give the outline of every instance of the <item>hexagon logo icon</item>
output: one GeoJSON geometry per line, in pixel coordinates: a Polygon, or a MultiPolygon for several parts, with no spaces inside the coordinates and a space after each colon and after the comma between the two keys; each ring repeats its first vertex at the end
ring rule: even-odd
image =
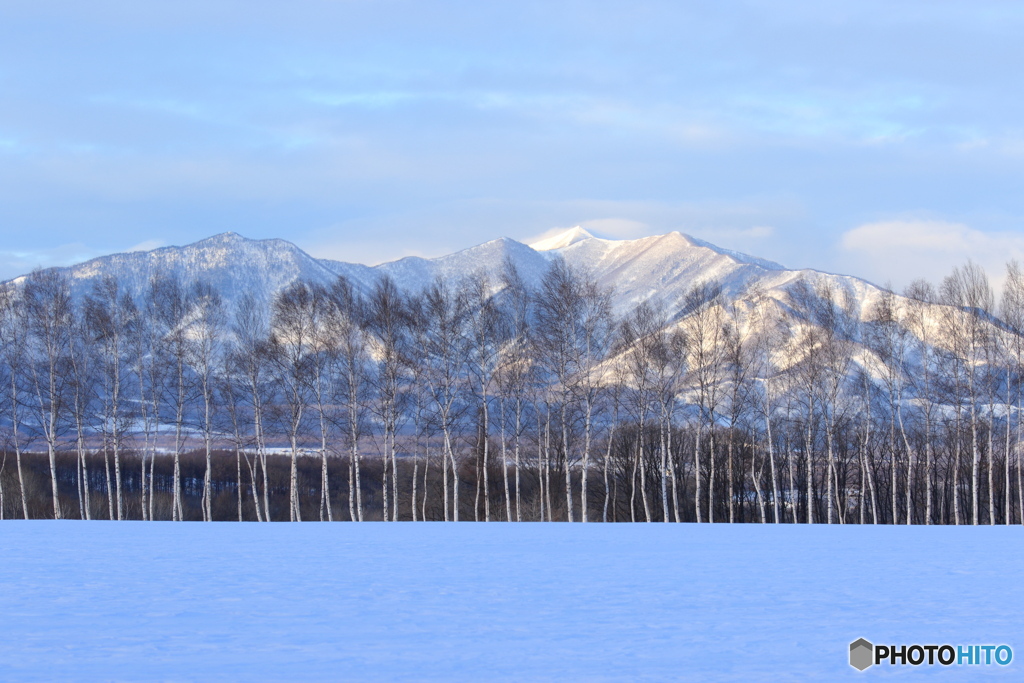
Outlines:
{"type": "Polygon", "coordinates": [[[874,645],[862,637],[850,644],[849,664],[860,671],[863,671],[873,664],[874,654],[874,645]]]}

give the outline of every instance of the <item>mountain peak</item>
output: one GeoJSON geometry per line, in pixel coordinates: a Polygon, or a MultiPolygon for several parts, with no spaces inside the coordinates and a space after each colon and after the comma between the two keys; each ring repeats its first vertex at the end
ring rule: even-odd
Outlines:
{"type": "Polygon", "coordinates": [[[673,234],[679,235],[685,239],[693,246],[705,248],[732,259],[737,262],[755,265],[770,270],[786,270],[786,268],[780,264],[766,259],[752,256],[748,254],[730,249],[723,248],[705,240],[677,232],[673,234]]]}
{"type": "Polygon", "coordinates": [[[542,239],[528,245],[537,251],[546,251],[560,249],[588,239],[594,239],[594,236],[586,230],[579,226],[576,226],[553,236],[542,239]]]}
{"type": "Polygon", "coordinates": [[[194,244],[207,243],[220,243],[243,242],[253,241],[233,231],[226,231],[198,241],[194,244]]]}

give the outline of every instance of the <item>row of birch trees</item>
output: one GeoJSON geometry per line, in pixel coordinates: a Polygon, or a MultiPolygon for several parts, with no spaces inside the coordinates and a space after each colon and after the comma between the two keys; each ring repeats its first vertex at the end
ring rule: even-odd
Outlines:
{"type": "Polygon", "coordinates": [[[1021,390],[1024,377],[1024,273],[1012,262],[998,303],[984,271],[969,262],[939,283],[916,282],[901,295],[882,290],[856,297],[855,282],[824,275],[801,280],[782,291],[751,290],[729,301],[715,282],[699,283],[670,308],[655,298],[615,312],[612,293],[557,259],[534,288],[508,262],[496,275],[472,274],[458,281],[436,280],[423,291],[406,292],[384,277],[366,290],[340,278],[328,286],[297,280],[268,302],[244,294],[231,305],[210,285],[157,274],[137,293],[108,276],[78,299],[61,270],[41,270],[0,289],[0,423],[4,444],[0,473],[11,472],[23,517],[29,517],[23,458],[47,456],[53,517],[127,519],[128,478],[142,519],[159,518],[158,495],[170,494],[170,519],[186,519],[180,459],[199,452],[206,463],[200,492],[203,519],[213,520],[214,460],[233,456],[239,519],[245,502],[260,521],[271,520],[269,454],[288,455],[288,515],[291,520],[427,519],[809,523],[1006,524],[1023,522],[1021,390]],[[299,463],[319,461],[319,487],[300,482],[299,463]],[[155,476],[157,462],[171,466],[170,491],[155,476]],[[59,474],[60,455],[74,455],[74,473],[59,474]],[[61,487],[70,488],[78,510],[60,505],[61,487]]]}

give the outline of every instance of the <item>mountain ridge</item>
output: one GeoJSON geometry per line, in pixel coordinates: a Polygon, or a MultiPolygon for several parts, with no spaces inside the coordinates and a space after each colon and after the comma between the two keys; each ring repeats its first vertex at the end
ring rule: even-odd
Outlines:
{"type": "Polygon", "coordinates": [[[327,285],[340,275],[349,279],[357,289],[367,293],[383,276],[391,277],[401,289],[417,293],[438,278],[453,280],[479,271],[497,280],[507,259],[516,265],[527,284],[537,287],[553,258],[562,258],[572,268],[589,273],[599,285],[613,292],[613,308],[619,315],[642,301],[658,300],[671,316],[682,307],[687,294],[700,282],[716,282],[727,302],[742,298],[755,284],[777,299],[796,281],[831,281],[834,286],[855,294],[862,317],[881,288],[861,278],[805,269],[795,270],[678,232],[621,240],[600,238],[577,226],[529,244],[503,236],[435,258],[411,256],[373,266],[313,257],[295,244],[280,238],[252,239],[230,230],[181,246],[165,246],[146,251],[121,252],[91,259],[82,263],[55,268],[68,274],[75,297],[83,297],[102,276],[113,275],[133,296],[141,297],[151,277],[159,272],[177,276],[185,282],[201,278],[219,290],[230,307],[246,292],[268,301],[297,279],[327,285]]]}

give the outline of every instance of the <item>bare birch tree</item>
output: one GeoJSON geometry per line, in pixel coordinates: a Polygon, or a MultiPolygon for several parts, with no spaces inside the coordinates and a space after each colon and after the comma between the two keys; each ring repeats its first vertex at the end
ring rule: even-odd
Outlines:
{"type": "MultiPolygon", "coordinates": [[[[269,365],[269,323],[264,304],[248,293],[242,297],[236,307],[232,329],[234,338],[233,367],[238,379],[245,387],[244,394],[248,409],[252,414],[253,445],[255,449],[255,458],[262,473],[262,501],[257,500],[257,520],[270,522],[269,485],[266,445],[266,405],[272,398],[272,379],[269,365]]],[[[257,487],[254,480],[254,495],[257,487]]]]}
{"type": "Polygon", "coordinates": [[[53,512],[54,520],[62,517],[59,500],[56,456],[59,439],[69,429],[68,406],[72,389],[69,352],[73,327],[73,311],[69,282],[59,270],[34,271],[26,280],[23,292],[28,336],[27,362],[31,384],[35,422],[46,443],[50,469],[53,512]]]}
{"type": "Polygon", "coordinates": [[[1024,383],[1024,272],[1017,261],[1011,260],[1007,265],[1007,276],[1004,285],[1001,303],[1001,315],[1008,329],[1008,350],[1006,391],[1007,395],[1006,400],[1007,410],[1005,444],[1006,514],[1006,524],[1012,523],[1010,511],[1010,477],[1011,439],[1013,442],[1012,452],[1016,461],[1019,523],[1024,524],[1024,477],[1022,473],[1021,435],[1022,431],[1021,409],[1022,405],[1022,383],[1024,383]],[[1011,422],[1010,415],[1011,407],[1016,418],[1015,436],[1011,437],[1011,422]]]}
{"type": "Polygon", "coordinates": [[[979,369],[987,340],[988,329],[984,322],[993,307],[993,295],[984,271],[974,263],[969,262],[964,266],[956,268],[942,283],[942,301],[956,309],[946,320],[954,326],[951,337],[957,342],[955,349],[962,359],[967,385],[967,398],[971,432],[971,490],[972,524],[980,524],[979,496],[980,454],[980,429],[978,407],[982,389],[979,369]]]}
{"type": "Polygon", "coordinates": [[[683,328],[687,337],[690,354],[690,369],[693,382],[696,386],[698,411],[694,452],[695,500],[696,522],[704,521],[702,510],[704,498],[701,468],[702,437],[707,429],[709,454],[708,462],[707,521],[714,522],[714,505],[716,412],[722,397],[721,391],[724,366],[723,344],[724,320],[720,285],[712,282],[697,283],[687,294],[684,306],[683,328]]]}
{"type": "Polygon", "coordinates": [[[512,520],[511,501],[506,451],[506,406],[510,406],[508,418],[513,440],[513,457],[516,521],[522,521],[521,464],[523,434],[526,427],[527,396],[535,369],[531,353],[532,336],[532,298],[526,285],[514,264],[507,258],[503,265],[502,281],[503,287],[501,313],[507,337],[501,345],[500,357],[496,371],[501,414],[501,435],[506,511],[506,520],[512,520]]]}
{"type": "Polygon", "coordinates": [[[204,521],[212,521],[212,455],[215,426],[217,371],[221,366],[222,340],[226,327],[227,319],[222,300],[218,292],[205,282],[200,281],[193,284],[188,295],[194,309],[186,331],[189,337],[189,362],[193,370],[202,404],[199,419],[199,428],[203,436],[205,464],[202,504],[204,521]]]}
{"type": "Polygon", "coordinates": [[[439,426],[443,436],[443,450],[445,463],[443,469],[444,505],[444,519],[459,521],[459,490],[460,476],[455,444],[457,422],[464,406],[465,356],[463,328],[465,321],[467,304],[463,294],[453,292],[447,282],[438,279],[424,292],[417,322],[424,327],[423,341],[426,360],[426,379],[439,426]],[[449,507],[449,465],[452,473],[452,503],[449,507]]]}
{"type": "Polygon", "coordinates": [[[396,438],[404,412],[405,389],[404,385],[408,336],[408,317],[402,295],[394,281],[385,276],[376,283],[368,298],[366,306],[366,324],[376,343],[377,355],[376,372],[371,376],[374,383],[376,401],[373,406],[381,424],[383,433],[382,466],[383,519],[398,521],[398,482],[396,438]]]}
{"type": "Polygon", "coordinates": [[[26,400],[24,394],[26,390],[25,368],[27,361],[27,353],[26,324],[24,318],[24,305],[19,290],[12,284],[1,284],[0,289],[0,348],[6,372],[6,403],[11,424],[11,438],[15,451],[21,505],[24,519],[29,519],[28,502],[22,463],[22,442],[23,414],[22,407],[26,400]]]}
{"type": "Polygon", "coordinates": [[[277,373],[281,383],[285,424],[290,445],[289,508],[290,521],[301,521],[297,464],[309,400],[308,392],[312,350],[315,336],[314,294],[311,287],[302,281],[297,281],[281,292],[274,301],[269,345],[270,357],[277,368],[277,373]]]}
{"type": "Polygon", "coordinates": [[[338,345],[339,375],[339,393],[344,403],[344,421],[348,442],[349,468],[349,513],[351,521],[364,521],[364,512],[362,498],[360,440],[365,428],[365,415],[371,381],[366,334],[361,324],[366,317],[365,304],[347,279],[339,278],[332,287],[331,295],[336,307],[337,316],[333,333],[338,345]]]}
{"type": "Polygon", "coordinates": [[[154,334],[155,342],[153,353],[166,367],[156,372],[167,373],[166,381],[160,383],[165,395],[161,402],[167,404],[173,420],[174,432],[172,520],[184,521],[184,503],[182,493],[180,460],[187,437],[186,423],[189,406],[194,402],[195,382],[189,363],[191,352],[191,341],[186,328],[192,314],[191,305],[182,282],[175,277],[158,273],[152,278],[147,295],[149,309],[154,312],[151,321],[155,328],[154,334]]]}

